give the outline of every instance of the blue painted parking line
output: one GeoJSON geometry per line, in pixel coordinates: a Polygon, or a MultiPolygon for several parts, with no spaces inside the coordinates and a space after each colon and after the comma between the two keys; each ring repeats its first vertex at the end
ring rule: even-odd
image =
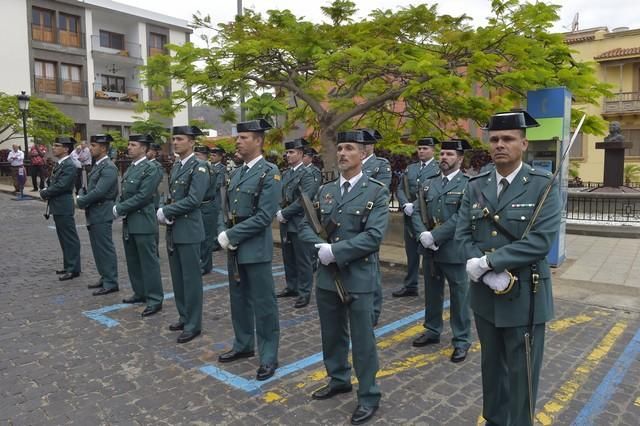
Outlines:
{"type": "Polygon", "coordinates": [[[615,390],[626,374],[629,368],[636,359],[640,353],[640,328],[636,333],[595,391],[588,402],[582,409],[572,424],[572,426],[583,426],[595,424],[595,417],[603,411],[606,405],[610,400],[615,390]]]}
{"type": "MultiPolygon", "coordinates": [[[[254,379],[246,379],[242,377],[228,372],[216,366],[209,364],[200,367],[200,371],[232,387],[246,392],[250,394],[254,394],[260,391],[261,386],[282,378],[290,374],[295,373],[314,364],[318,363],[322,361],[322,352],[319,352],[289,364],[277,369],[274,376],[264,381],[258,381],[254,379]]],[[[381,337],[409,324],[424,318],[424,309],[411,315],[405,317],[379,328],[374,331],[376,337],[381,337]]],[[[446,300],[443,305],[445,309],[449,308],[450,301],[446,300]]]]}
{"type": "MultiPolygon", "coordinates": [[[[106,316],[106,314],[112,312],[134,306],[133,304],[116,304],[97,309],[82,312],[83,315],[91,319],[108,328],[114,327],[118,325],[119,321],[106,316]]],[[[223,282],[221,283],[214,283],[203,286],[203,290],[204,292],[228,286],[228,282],[223,282]]],[[[172,300],[175,296],[173,292],[165,294],[164,300],[172,300]]],[[[284,275],[283,271],[273,272],[273,276],[276,277],[284,275]]],[[[279,269],[279,265],[275,265],[273,269],[279,269]]]]}
{"type": "MultiPolygon", "coordinates": [[[[222,268],[215,267],[211,269],[211,272],[215,272],[223,275],[227,275],[229,270],[222,268]]],[[[274,265],[272,266],[272,270],[276,270],[283,269],[284,267],[284,265],[280,264],[278,265],[274,265]]]]}

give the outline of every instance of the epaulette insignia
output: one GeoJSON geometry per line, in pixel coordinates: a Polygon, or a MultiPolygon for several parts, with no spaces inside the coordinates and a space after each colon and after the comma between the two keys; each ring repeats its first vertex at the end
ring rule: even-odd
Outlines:
{"type": "Polygon", "coordinates": [[[275,173],[274,178],[276,181],[280,181],[281,179],[281,178],[280,174],[276,174],[275,173]]]}
{"type": "Polygon", "coordinates": [[[206,171],[205,167],[200,166],[199,168],[198,166],[198,171],[204,173],[206,173],[206,171]]]}

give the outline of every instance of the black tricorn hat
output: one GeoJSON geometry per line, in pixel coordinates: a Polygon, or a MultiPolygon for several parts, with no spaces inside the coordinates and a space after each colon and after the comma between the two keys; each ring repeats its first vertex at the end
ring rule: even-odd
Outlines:
{"type": "Polygon", "coordinates": [[[194,147],[193,151],[197,153],[200,153],[209,154],[209,151],[210,152],[208,147],[204,145],[198,145],[194,147]]]}
{"type": "Polygon", "coordinates": [[[285,142],[284,147],[285,145],[285,150],[294,149],[300,149],[304,150],[305,147],[309,145],[308,141],[302,138],[298,138],[291,141],[289,141],[285,142]]]}
{"type": "Polygon", "coordinates": [[[149,145],[153,143],[154,143],[154,141],[153,137],[149,134],[132,134],[131,136],[130,134],[128,140],[132,142],[136,142],[143,143],[149,145]]]}
{"type": "Polygon", "coordinates": [[[238,133],[243,132],[264,132],[272,128],[272,127],[265,119],[262,118],[258,119],[245,122],[241,122],[236,124],[236,129],[238,133]]]}
{"type": "Polygon", "coordinates": [[[161,151],[162,149],[161,145],[157,143],[151,143],[150,145],[150,149],[157,151],[161,151]]]}
{"type": "Polygon", "coordinates": [[[194,137],[198,136],[202,136],[205,134],[196,126],[174,126],[172,130],[172,135],[185,135],[194,137]]]}
{"type": "Polygon", "coordinates": [[[523,129],[541,126],[526,110],[515,110],[513,111],[497,113],[490,118],[486,126],[481,129],[486,130],[506,130],[523,129]]]}
{"type": "Polygon", "coordinates": [[[464,151],[472,148],[468,141],[464,139],[450,139],[452,140],[442,141],[441,144],[441,150],[454,150],[460,152],[464,152],[464,151]]]}
{"type": "Polygon", "coordinates": [[[55,144],[70,145],[74,145],[74,147],[77,143],[77,142],[73,137],[69,136],[59,136],[55,138],[54,142],[55,144]]]}
{"type": "Polygon", "coordinates": [[[318,155],[318,153],[314,148],[310,147],[305,147],[304,150],[304,155],[310,156],[312,157],[316,155],[318,155]]]}
{"type": "Polygon", "coordinates": [[[433,147],[441,142],[435,137],[427,136],[429,137],[425,137],[418,139],[417,144],[417,146],[429,146],[433,147]]]}
{"type": "Polygon", "coordinates": [[[97,134],[91,136],[90,141],[92,143],[102,143],[107,144],[113,142],[113,137],[109,134],[97,134]]]}
{"type": "Polygon", "coordinates": [[[210,153],[215,154],[223,155],[225,154],[225,150],[221,147],[218,146],[214,147],[209,148],[210,152],[210,153]]]}
{"type": "Polygon", "coordinates": [[[382,139],[382,136],[376,129],[363,128],[362,129],[358,129],[347,131],[338,132],[336,140],[338,144],[344,142],[350,142],[364,144],[375,144],[378,140],[382,139]]]}

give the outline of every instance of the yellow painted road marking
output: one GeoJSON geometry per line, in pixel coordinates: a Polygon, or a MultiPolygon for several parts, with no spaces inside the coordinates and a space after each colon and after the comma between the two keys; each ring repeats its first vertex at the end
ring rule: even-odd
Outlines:
{"type": "MultiPolygon", "coordinates": [[[[454,349],[447,347],[436,352],[427,354],[421,354],[408,357],[402,360],[392,362],[389,367],[379,370],[376,376],[378,378],[382,378],[403,372],[412,369],[416,369],[441,360],[449,358],[454,349]]],[[[468,352],[478,352],[480,349],[480,343],[474,343],[468,352]]]]}
{"type": "Polygon", "coordinates": [[[556,392],[551,399],[535,417],[542,425],[547,426],[553,424],[554,416],[564,409],[569,402],[573,399],[576,393],[584,384],[589,378],[590,374],[606,356],[627,327],[627,322],[617,322],[591,352],[583,363],[579,365],[572,375],[556,392]]]}
{"type": "Polygon", "coordinates": [[[564,331],[564,330],[573,326],[583,324],[590,321],[594,319],[593,317],[585,315],[577,315],[579,316],[570,317],[554,321],[549,324],[549,330],[555,332],[564,331]]]}
{"type": "Polygon", "coordinates": [[[275,392],[271,391],[267,392],[263,395],[263,400],[267,403],[271,403],[279,401],[281,403],[287,401],[281,395],[275,392]]]}
{"type": "MultiPolygon", "coordinates": [[[[377,343],[377,349],[385,349],[392,346],[402,342],[410,339],[423,332],[424,332],[424,326],[420,324],[411,327],[401,332],[399,332],[377,343]]],[[[449,311],[446,311],[443,316],[443,321],[446,322],[450,319],[450,315],[449,311]]]]}
{"type": "Polygon", "coordinates": [[[640,406],[640,397],[639,397],[634,401],[634,405],[638,406],[639,408],[640,406]]]}

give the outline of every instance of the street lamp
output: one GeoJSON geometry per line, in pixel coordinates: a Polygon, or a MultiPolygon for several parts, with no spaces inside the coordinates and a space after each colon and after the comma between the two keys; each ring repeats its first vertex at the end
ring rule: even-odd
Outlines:
{"type": "Polygon", "coordinates": [[[25,152],[24,150],[25,159],[26,161],[29,150],[28,149],[27,120],[27,115],[29,108],[30,98],[23,90],[20,95],[17,95],[18,102],[19,108],[22,113],[23,125],[23,130],[24,142],[25,152]]]}

